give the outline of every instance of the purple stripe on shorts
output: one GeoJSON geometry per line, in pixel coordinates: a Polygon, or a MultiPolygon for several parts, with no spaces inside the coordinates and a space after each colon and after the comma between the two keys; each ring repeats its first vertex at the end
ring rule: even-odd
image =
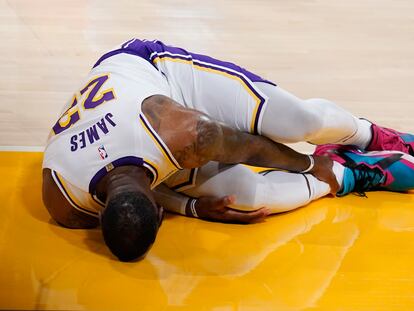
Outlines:
{"type": "Polygon", "coordinates": [[[246,80],[246,79],[241,73],[236,71],[236,72],[228,70],[229,69],[214,66],[198,62],[197,60],[193,60],[193,62],[199,66],[207,68],[212,69],[219,71],[224,72],[230,75],[236,76],[242,80],[257,97],[262,101],[264,101],[264,99],[251,85],[250,81],[246,80]]]}
{"type": "Polygon", "coordinates": [[[276,84],[270,81],[266,80],[255,74],[233,63],[219,60],[205,55],[188,52],[181,48],[166,45],[160,41],[154,42],[142,42],[149,45],[152,51],[156,52],[151,58],[151,62],[157,57],[165,57],[178,58],[184,60],[191,61],[199,66],[225,72],[231,75],[239,77],[244,82],[260,101],[255,117],[253,129],[253,134],[258,134],[259,119],[264,106],[265,100],[256,90],[252,85],[251,82],[264,82],[276,86],[276,84]],[[163,54],[163,52],[167,52],[175,55],[163,54]]]}
{"type": "Polygon", "coordinates": [[[153,61],[156,57],[166,57],[177,58],[194,62],[196,64],[203,67],[221,71],[240,78],[261,101],[257,109],[256,118],[254,122],[254,133],[258,135],[258,122],[263,106],[265,100],[255,89],[251,84],[251,82],[262,82],[277,86],[273,82],[266,80],[255,74],[233,63],[219,60],[205,55],[189,52],[181,48],[166,45],[160,41],[156,40],[152,41],[142,41],[138,39],[131,39],[122,44],[120,49],[109,52],[105,54],[97,61],[93,67],[98,66],[101,62],[110,57],[122,53],[124,53],[140,57],[146,60],[154,66],[158,71],[158,68],[153,61]],[[174,55],[164,54],[165,52],[179,55],[174,55]]]}
{"type": "Polygon", "coordinates": [[[106,59],[115,55],[123,53],[138,56],[146,60],[154,66],[158,71],[158,69],[150,60],[150,55],[154,52],[151,47],[151,42],[143,41],[134,38],[134,39],[129,40],[122,44],[120,48],[109,52],[100,57],[98,61],[94,64],[93,69],[106,59]]]}
{"type": "Polygon", "coordinates": [[[224,72],[230,75],[235,76],[242,80],[245,85],[249,88],[260,101],[255,117],[253,129],[253,134],[258,134],[258,123],[263,106],[265,102],[265,98],[260,95],[252,85],[252,82],[248,80],[239,72],[230,71],[226,68],[218,67],[214,64],[208,65],[210,64],[201,63],[199,60],[186,58],[181,56],[172,56],[168,54],[158,56],[162,59],[164,57],[176,58],[186,60],[190,60],[198,66],[219,71],[224,72]]]}
{"type": "Polygon", "coordinates": [[[121,46],[122,50],[124,48],[133,41],[137,39],[134,38],[132,39],[131,39],[122,44],[121,46]]]}
{"type": "Polygon", "coordinates": [[[100,180],[108,173],[107,166],[112,164],[114,168],[122,166],[130,165],[135,166],[143,166],[144,160],[141,158],[133,156],[126,156],[113,161],[106,166],[100,169],[92,178],[89,184],[89,192],[90,194],[94,194],[96,189],[96,187],[100,180]]]}
{"type": "Polygon", "coordinates": [[[99,59],[93,66],[93,68],[97,67],[99,65],[105,60],[109,58],[118,54],[128,54],[137,56],[142,58],[146,60],[158,70],[158,69],[153,63],[149,61],[150,55],[149,51],[142,50],[138,51],[133,50],[126,48],[128,49],[119,49],[111,51],[105,54],[101,57],[99,59]]]}
{"type": "Polygon", "coordinates": [[[263,101],[260,103],[255,116],[254,125],[253,134],[259,135],[258,125],[259,127],[259,119],[264,105],[264,101],[263,101]]]}
{"type": "Polygon", "coordinates": [[[228,68],[241,73],[245,75],[249,79],[253,82],[263,82],[275,85],[273,82],[266,80],[255,74],[233,63],[219,60],[209,56],[195,53],[189,52],[181,48],[166,45],[160,41],[156,41],[156,43],[150,42],[143,42],[146,44],[148,43],[153,50],[158,53],[167,52],[175,54],[185,55],[190,57],[184,59],[190,59],[197,60],[211,64],[220,66],[228,68]]]}
{"type": "Polygon", "coordinates": [[[228,68],[244,74],[249,79],[253,82],[263,82],[275,85],[277,85],[268,80],[264,79],[257,75],[233,63],[219,60],[212,57],[200,54],[189,52],[184,49],[177,47],[166,45],[160,41],[157,40],[153,41],[142,41],[138,39],[131,39],[122,44],[120,49],[109,52],[105,54],[97,61],[93,67],[97,66],[104,60],[112,56],[122,53],[132,54],[143,58],[152,63],[154,57],[150,57],[153,52],[160,53],[166,52],[183,55],[189,57],[184,59],[193,59],[228,68]]]}

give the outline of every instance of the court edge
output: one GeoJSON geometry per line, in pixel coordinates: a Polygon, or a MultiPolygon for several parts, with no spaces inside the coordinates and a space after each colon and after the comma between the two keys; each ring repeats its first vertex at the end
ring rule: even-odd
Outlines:
{"type": "Polygon", "coordinates": [[[4,151],[13,152],[43,152],[45,147],[43,146],[0,146],[0,152],[4,151]]]}

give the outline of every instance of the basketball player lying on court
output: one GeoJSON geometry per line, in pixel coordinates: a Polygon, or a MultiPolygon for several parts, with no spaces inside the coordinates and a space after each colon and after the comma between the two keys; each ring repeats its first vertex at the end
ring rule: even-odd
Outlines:
{"type": "Polygon", "coordinates": [[[105,242],[113,253],[123,262],[142,257],[154,242],[162,217],[162,209],[157,206],[153,190],[164,181],[191,196],[201,196],[198,201],[190,200],[173,193],[173,204],[166,188],[157,190],[158,201],[173,210],[184,213],[187,204],[187,214],[213,220],[231,222],[257,222],[269,214],[288,210],[301,206],[330,192],[342,195],[353,191],[362,192],[377,187],[396,191],[411,189],[414,185],[413,136],[386,129],[354,116],[328,100],[320,99],[301,100],[272,83],[236,65],[166,45],[161,42],[132,39],[102,56],[94,66],[81,88],[75,93],[52,129],[44,155],[43,170],[43,201],[52,217],[61,225],[70,228],[88,228],[97,226],[100,222],[105,242]],[[355,146],[341,151],[335,146],[321,146],[314,156],[299,154],[282,143],[308,141],[314,144],[332,143],[355,146]],[[279,168],[290,172],[271,171],[256,175],[240,165],[224,166],[239,163],[272,168],[279,168]],[[383,152],[364,155],[357,150],[395,150],[400,152],[383,152]],[[201,167],[199,177],[193,169],[201,167]],[[235,200],[227,195],[236,194],[235,200]]]}

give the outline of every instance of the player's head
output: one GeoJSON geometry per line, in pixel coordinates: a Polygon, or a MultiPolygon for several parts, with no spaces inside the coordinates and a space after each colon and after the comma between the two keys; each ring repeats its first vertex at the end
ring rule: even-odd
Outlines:
{"type": "Polygon", "coordinates": [[[115,255],[122,261],[131,261],[139,258],[146,254],[154,242],[160,225],[162,220],[162,208],[158,208],[145,194],[137,191],[129,191],[127,192],[121,192],[109,198],[107,205],[101,216],[101,225],[104,239],[106,244],[112,252],[115,255]]]}

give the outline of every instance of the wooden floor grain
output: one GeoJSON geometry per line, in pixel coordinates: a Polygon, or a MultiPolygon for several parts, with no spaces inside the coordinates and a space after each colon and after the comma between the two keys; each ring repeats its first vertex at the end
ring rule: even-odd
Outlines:
{"type": "Polygon", "coordinates": [[[412,85],[414,81],[414,2],[385,0],[347,1],[316,0],[312,1],[226,1],[210,0],[199,3],[194,1],[104,1],[0,0],[0,121],[0,145],[43,145],[50,127],[64,103],[102,52],[131,37],[158,39],[197,52],[232,61],[268,78],[301,97],[323,97],[331,99],[357,114],[398,129],[413,131],[414,94],[412,85]]]}

